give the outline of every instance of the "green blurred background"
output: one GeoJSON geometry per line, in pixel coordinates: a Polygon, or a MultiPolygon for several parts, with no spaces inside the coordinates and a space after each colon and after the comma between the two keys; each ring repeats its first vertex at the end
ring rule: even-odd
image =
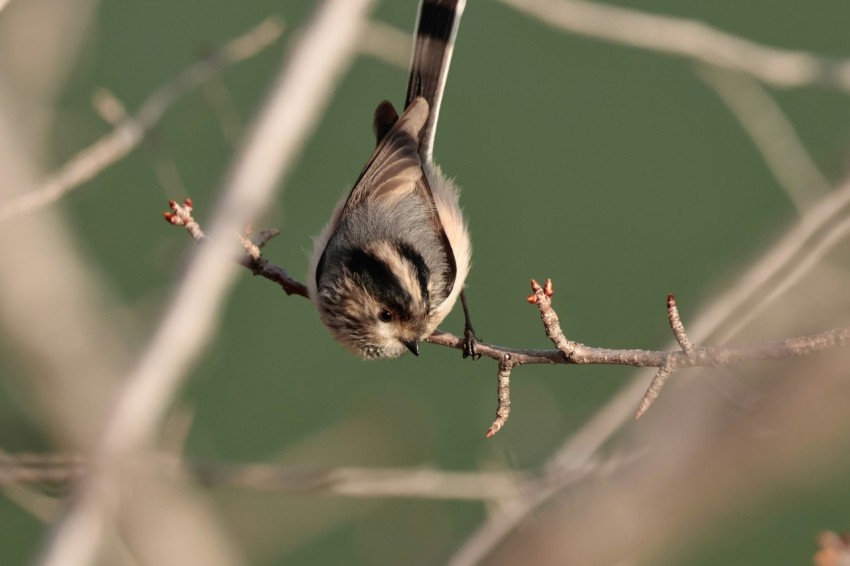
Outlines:
{"type": "MultiPolygon", "coordinates": [[[[564,34],[494,1],[470,0],[462,23],[436,141],[435,158],[459,182],[474,241],[474,265],[467,288],[477,332],[486,341],[520,347],[549,347],[535,309],[525,302],[529,278],[553,278],[561,321],[570,338],[601,347],[660,348],[669,338],[663,307],[666,292],[675,291],[686,315],[707,302],[794,220],[798,214],[729,110],[686,61],[564,34]]],[[[458,352],[425,344],[421,357],[369,363],[358,361],[330,339],[307,300],[286,297],[273,285],[244,274],[230,300],[220,332],[195,371],[179,405],[193,416],[185,454],[200,460],[270,461],[309,466],[433,466],[449,470],[534,469],[623,383],[630,370],[607,367],[527,367],[514,372],[511,422],[492,441],[482,437],[495,412],[495,367],[490,361],[462,362],[458,352]]],[[[168,198],[192,197],[201,221],[210,213],[236,141],[221,125],[249,122],[280,63],[292,33],[313,8],[309,1],[149,0],[145,2],[102,1],[95,28],[65,90],[54,129],[51,170],[110,130],[89,103],[96,87],[109,88],[132,112],[148,95],[210,48],[238,35],[271,14],[280,14],[288,26],[282,42],[223,74],[173,107],[139,149],[63,200],[62,205],[82,244],[126,306],[126,326],[142,337],[152,329],[193,247],[185,232],[168,226],[159,218],[168,198]]],[[[212,493],[225,511],[224,520],[256,564],[441,564],[486,516],[482,504],[400,500],[365,500],[255,493],[223,488],[212,493]]],[[[407,71],[364,56],[350,70],[278,201],[256,225],[283,230],[264,254],[302,279],[311,242],[372,151],[371,113],[381,98],[401,104],[407,71]]],[[[790,486],[768,504],[742,508],[737,522],[706,526],[704,540],[676,555],[669,564],[773,565],[809,563],[818,530],[850,528],[850,490],[833,475],[832,481],[790,486]]],[[[692,2],[648,0],[633,8],[694,18],[763,43],[839,57],[847,55],[847,0],[824,0],[815,6],[789,0],[692,2]]],[[[850,140],[848,97],[822,89],[771,91],[816,161],[833,182],[844,177],[850,140]]],[[[0,446],[11,452],[51,449],[38,421],[7,384],[0,391],[0,446]]],[[[3,564],[25,564],[43,539],[45,527],[6,499],[0,499],[0,557],[3,564]]],[[[381,1],[375,18],[410,31],[417,1],[381,1]]],[[[454,312],[443,328],[459,333],[463,317],[454,312]]],[[[4,354],[0,374],[16,371],[4,354]]]]}

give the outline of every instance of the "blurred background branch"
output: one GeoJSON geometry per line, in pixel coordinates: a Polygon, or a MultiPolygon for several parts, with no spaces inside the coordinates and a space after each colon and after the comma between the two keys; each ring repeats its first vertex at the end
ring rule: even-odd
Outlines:
{"type": "Polygon", "coordinates": [[[119,120],[114,130],[80,152],[36,187],[27,190],[13,200],[0,202],[0,222],[12,217],[28,213],[34,209],[52,204],[66,193],[89,181],[109,166],[123,158],[140,145],[148,132],[159,122],[165,112],[186,94],[212,79],[224,68],[254,56],[274,43],[283,32],[283,24],[278,17],[269,17],[244,34],[234,39],[187,68],[173,80],[154,91],[141,106],[135,116],[119,120]]]}
{"type": "Polygon", "coordinates": [[[758,149],[771,171],[801,214],[831,190],[831,185],[807,151],[790,121],[775,101],[757,82],[742,74],[728,72],[716,67],[698,66],[697,73],[724,101],[758,149]]]}
{"type": "MultiPolygon", "coordinates": [[[[266,463],[180,462],[174,457],[160,456],[160,465],[173,471],[180,465],[201,485],[212,488],[227,486],[260,491],[272,491],[353,497],[392,497],[461,500],[510,500],[519,496],[517,486],[522,482],[534,483],[533,474],[513,471],[491,472],[454,472],[424,468],[362,468],[352,467],[329,469],[315,469],[266,463]]],[[[67,487],[84,477],[87,471],[84,459],[77,455],[45,454],[6,454],[0,460],[0,484],[4,487],[28,485],[33,486],[41,485],[67,487]]],[[[585,475],[613,469],[613,463],[598,464],[594,463],[584,470],[585,475]]]]}
{"type": "Polygon", "coordinates": [[[817,86],[850,92],[850,60],[832,59],[803,51],[783,49],[764,45],[721,30],[697,20],[643,12],[637,10],[581,0],[500,0],[505,4],[538,19],[547,24],[575,34],[689,59],[733,71],[745,73],[774,86],[789,88],[817,86]]]}
{"type": "MultiPolygon", "coordinates": [[[[10,505],[0,505],[4,562],[28,562],[48,525],[64,518],[45,563],[167,564],[582,564],[715,564],[758,555],[751,563],[804,562],[818,550],[813,537],[824,528],[847,530],[844,446],[848,439],[846,352],[837,350],[808,359],[711,371],[688,370],[668,384],[663,401],[635,425],[631,417],[654,372],[641,371],[618,392],[615,370],[599,369],[601,379],[549,379],[546,367],[511,376],[518,409],[496,439],[482,444],[479,423],[492,414],[492,367],[464,363],[433,348],[428,359],[362,365],[334,350],[305,301],[279,301],[277,290],[252,282],[232,295],[233,267],[214,260],[238,249],[231,238],[262,211],[266,225],[283,226],[275,263],[294,266],[371,148],[368,117],[378,99],[402,95],[415,3],[381,3],[373,20],[344,14],[370,3],[334,3],[344,24],[306,48],[313,3],[184,6],[158,1],[132,7],[76,0],[0,1],[0,429],[0,443],[20,456],[0,458],[0,488],[10,505]],[[174,266],[183,241],[151,220],[164,199],[158,185],[172,198],[214,201],[216,188],[242,185],[204,221],[221,250],[204,250],[184,272],[174,266]],[[286,61],[310,51],[280,120],[254,110],[283,53],[267,49],[281,34],[280,9],[293,31],[286,61]],[[166,416],[177,398],[196,414],[170,442],[166,416]],[[91,471],[77,457],[55,462],[21,453],[54,451],[86,454],[91,471]],[[99,90],[94,109],[113,129],[105,133],[88,103],[98,85],[114,85],[121,98],[99,90]],[[184,61],[199,42],[224,46],[196,62],[184,61]],[[335,47],[343,48],[332,70],[317,63],[335,47]],[[258,115],[247,138],[239,114],[258,115]],[[271,194],[286,178],[286,202],[271,194]],[[71,477],[83,488],[67,497],[71,477]],[[225,62],[248,61],[223,73],[225,62]]],[[[850,224],[846,105],[850,74],[842,23],[850,13],[838,0],[811,7],[776,1],[768,18],[762,6],[679,6],[680,16],[572,0],[505,0],[470,4],[461,32],[441,125],[440,161],[462,184],[477,248],[470,289],[483,337],[518,345],[540,332],[526,305],[509,301],[529,273],[550,273],[573,301],[559,309],[571,339],[667,350],[655,298],[673,290],[698,312],[682,314],[694,344],[716,344],[806,334],[850,324],[846,257],[850,224]],[[639,51],[669,55],[697,65],[697,82],[690,68],[639,51]],[[634,48],[613,51],[579,36],[634,48]],[[544,33],[542,23],[576,37],[544,33]],[[823,89],[770,92],[766,87],[823,89]]],[[[821,542],[821,561],[847,553],[836,536],[821,542]]]]}

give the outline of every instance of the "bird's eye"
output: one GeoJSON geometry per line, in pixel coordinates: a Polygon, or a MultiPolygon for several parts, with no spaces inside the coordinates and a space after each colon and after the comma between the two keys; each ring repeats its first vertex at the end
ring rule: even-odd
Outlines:
{"type": "Polygon", "coordinates": [[[387,323],[392,321],[393,317],[393,315],[391,311],[387,309],[384,309],[380,311],[379,315],[379,319],[383,322],[387,323]]]}

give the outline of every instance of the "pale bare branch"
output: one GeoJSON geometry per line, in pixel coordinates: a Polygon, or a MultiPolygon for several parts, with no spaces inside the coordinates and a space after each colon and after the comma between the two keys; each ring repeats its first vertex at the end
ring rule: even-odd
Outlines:
{"type": "Polygon", "coordinates": [[[656,15],[627,8],[578,0],[501,0],[502,2],[547,24],[569,32],[611,42],[685,58],[734,71],[745,73],[774,86],[789,88],[794,87],[819,86],[850,92],[850,61],[833,59],[798,50],[791,50],[764,45],[715,28],[698,20],[662,15],[656,15]]]}
{"type": "MultiPolygon", "coordinates": [[[[153,92],[142,105],[134,117],[125,119],[111,132],[69,160],[64,166],[37,185],[12,200],[6,200],[0,204],[0,222],[52,204],[70,191],[91,180],[106,168],[124,158],[138,146],[147,134],[159,121],[168,109],[185,95],[217,75],[223,68],[252,57],[271,45],[280,37],[284,27],[279,19],[272,17],[265,20],[250,30],[186,69],[178,77],[153,92]]],[[[115,98],[110,105],[107,119],[116,119],[115,98]]],[[[102,114],[103,97],[102,93],[97,103],[102,114]]]]}
{"type": "MultiPolygon", "coordinates": [[[[508,471],[502,472],[454,472],[420,467],[414,468],[364,468],[360,467],[316,468],[290,466],[264,463],[180,462],[175,457],[161,456],[158,460],[166,473],[172,473],[179,466],[200,484],[212,488],[226,486],[262,491],[319,494],[359,498],[390,497],[447,500],[508,500],[517,496],[516,490],[519,483],[533,480],[534,474],[508,471]]],[[[51,454],[18,454],[4,456],[0,461],[0,486],[5,487],[43,484],[64,486],[83,479],[89,471],[82,457],[51,454]]]]}
{"type": "Polygon", "coordinates": [[[94,472],[87,479],[75,504],[57,530],[42,560],[45,565],[89,563],[98,551],[104,529],[117,503],[110,494],[126,480],[134,480],[134,474],[122,475],[128,464],[154,447],[159,425],[201,349],[213,337],[224,297],[232,286],[235,273],[232,265],[224,260],[237,246],[228,236],[250,224],[253,218],[270,200],[281,179],[289,173],[304,143],[313,130],[336,85],[354,57],[365,17],[373,4],[372,0],[328,0],[320,4],[311,23],[303,30],[268,95],[227,175],[222,199],[212,219],[209,240],[197,253],[149,344],[128,377],[103,428],[104,435],[98,444],[94,472]]]}

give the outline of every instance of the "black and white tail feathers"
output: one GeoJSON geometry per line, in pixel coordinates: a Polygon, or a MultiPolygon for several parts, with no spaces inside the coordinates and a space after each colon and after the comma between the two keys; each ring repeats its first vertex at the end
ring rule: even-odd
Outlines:
{"type": "Polygon", "coordinates": [[[420,134],[420,154],[425,161],[431,161],[435,133],[447,74],[449,69],[457,31],[466,0],[421,0],[417,19],[415,40],[405,105],[406,109],[416,97],[421,96],[427,101],[430,109],[429,117],[420,134]]]}

